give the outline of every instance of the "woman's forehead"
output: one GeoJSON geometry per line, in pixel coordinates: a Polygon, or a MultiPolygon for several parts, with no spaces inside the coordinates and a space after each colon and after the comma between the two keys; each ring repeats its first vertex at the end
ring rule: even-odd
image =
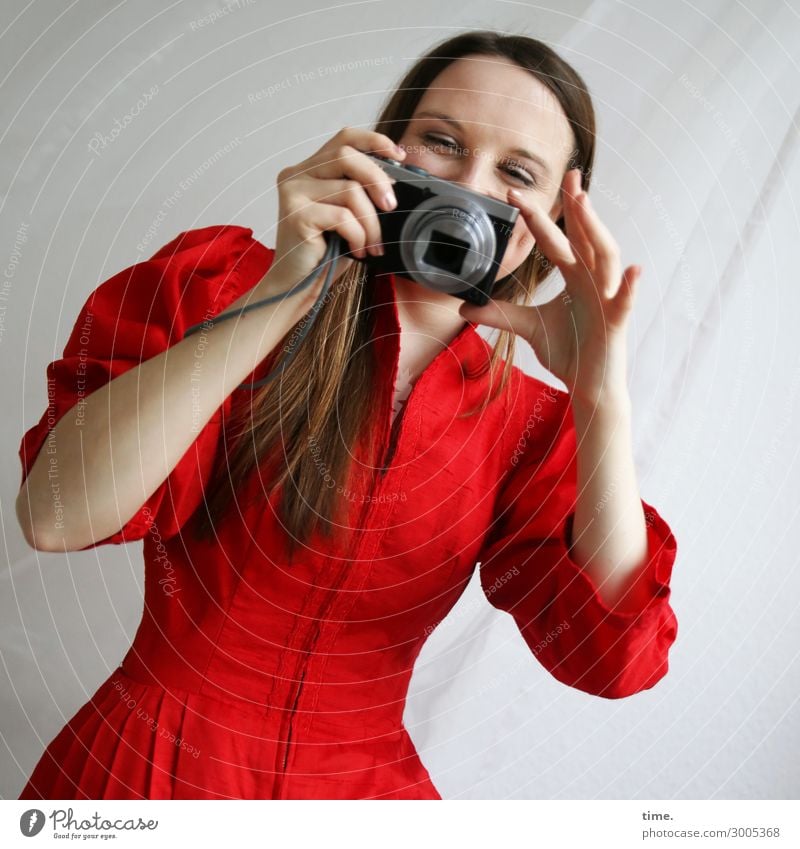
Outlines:
{"type": "Polygon", "coordinates": [[[423,96],[433,95],[455,97],[464,100],[472,98],[484,105],[489,100],[504,108],[515,110],[527,106],[529,111],[561,112],[561,107],[554,93],[530,71],[503,57],[469,56],[454,60],[434,78],[423,96]]]}
{"type": "Polygon", "coordinates": [[[448,115],[474,135],[486,136],[484,142],[488,143],[490,137],[511,146],[537,145],[542,156],[546,151],[553,160],[562,152],[565,156],[572,147],[572,130],[556,95],[529,71],[502,57],[475,56],[458,59],[446,67],[427,88],[415,109],[414,116],[424,112],[448,115]]]}

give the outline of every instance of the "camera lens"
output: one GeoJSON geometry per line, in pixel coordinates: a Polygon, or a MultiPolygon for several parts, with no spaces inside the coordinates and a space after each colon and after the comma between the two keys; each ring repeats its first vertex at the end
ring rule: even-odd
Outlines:
{"type": "Polygon", "coordinates": [[[431,239],[423,257],[424,261],[430,265],[451,272],[456,275],[460,274],[466,254],[470,247],[468,242],[461,240],[439,230],[432,230],[431,239]]]}
{"type": "Polygon", "coordinates": [[[449,293],[462,292],[466,286],[479,287],[491,269],[497,245],[496,234],[491,220],[481,206],[462,196],[441,194],[428,197],[409,212],[400,232],[400,250],[402,261],[412,278],[437,290],[449,293]]]}

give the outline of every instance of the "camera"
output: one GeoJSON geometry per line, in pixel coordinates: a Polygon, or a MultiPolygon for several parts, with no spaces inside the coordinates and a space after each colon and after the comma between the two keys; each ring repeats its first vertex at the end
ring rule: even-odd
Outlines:
{"type": "Polygon", "coordinates": [[[516,207],[436,177],[419,167],[369,154],[394,181],[393,189],[398,202],[395,209],[388,211],[377,209],[385,254],[381,256],[367,256],[362,261],[379,273],[392,273],[405,276],[434,290],[450,294],[478,305],[487,303],[519,211],[516,207]]]}

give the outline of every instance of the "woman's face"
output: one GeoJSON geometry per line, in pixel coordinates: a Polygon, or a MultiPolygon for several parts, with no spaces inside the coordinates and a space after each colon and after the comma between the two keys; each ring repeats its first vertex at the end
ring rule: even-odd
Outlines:
{"type": "MultiPolygon", "coordinates": [[[[528,71],[503,57],[469,56],[455,61],[439,74],[423,95],[399,142],[407,151],[404,163],[421,167],[438,177],[449,180],[486,195],[506,201],[508,188],[517,188],[526,201],[536,203],[556,220],[561,213],[560,188],[574,144],[572,131],[557,98],[528,71]]],[[[500,279],[516,270],[530,253],[536,241],[519,215],[496,279],[500,279]]]]}

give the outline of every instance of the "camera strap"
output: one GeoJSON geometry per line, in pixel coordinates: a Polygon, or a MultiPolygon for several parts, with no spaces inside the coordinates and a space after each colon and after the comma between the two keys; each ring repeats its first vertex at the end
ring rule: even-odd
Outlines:
{"type": "Polygon", "coordinates": [[[230,313],[223,313],[215,317],[193,325],[185,331],[184,338],[202,328],[209,329],[215,324],[235,317],[262,306],[282,300],[310,286],[327,264],[328,267],[324,282],[319,296],[309,312],[310,317],[300,333],[293,342],[293,349],[281,361],[279,367],[274,368],[266,377],[252,384],[241,383],[236,389],[253,389],[272,381],[281,374],[295,355],[300,344],[315,320],[331,284],[336,261],[344,252],[344,242],[336,232],[324,231],[324,235],[327,245],[325,253],[319,264],[302,280],[283,294],[262,299],[230,313]]]}

